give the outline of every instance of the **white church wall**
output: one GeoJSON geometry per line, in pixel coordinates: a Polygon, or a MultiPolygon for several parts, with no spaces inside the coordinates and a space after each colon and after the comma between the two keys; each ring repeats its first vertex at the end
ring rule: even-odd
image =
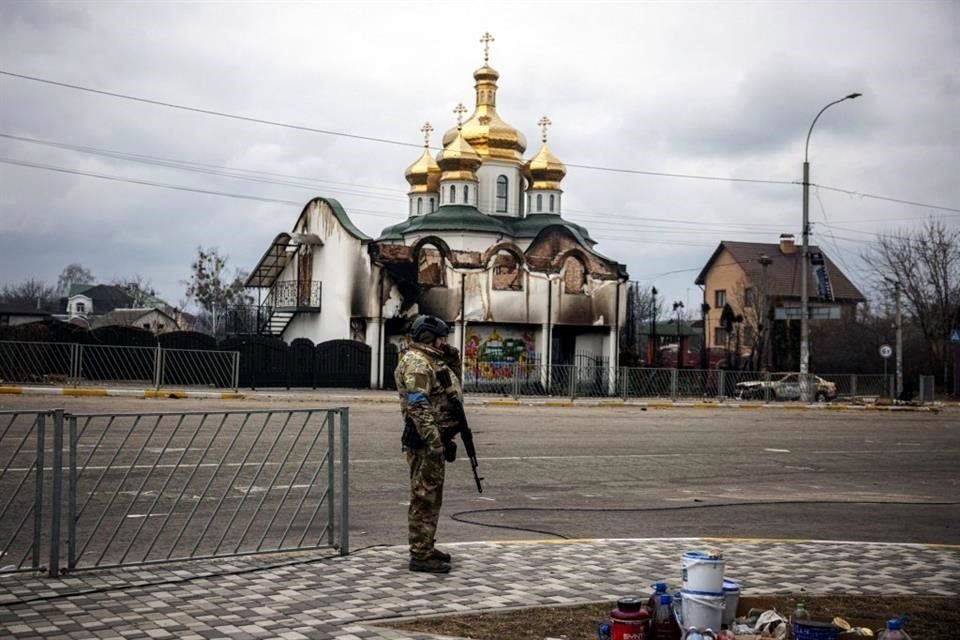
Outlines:
{"type": "Polygon", "coordinates": [[[494,215],[519,216],[519,199],[521,195],[522,177],[518,166],[510,163],[487,159],[483,163],[477,172],[479,183],[479,196],[478,209],[485,214],[494,215]],[[506,211],[497,211],[497,178],[502,175],[508,179],[507,190],[507,204],[506,211]]]}

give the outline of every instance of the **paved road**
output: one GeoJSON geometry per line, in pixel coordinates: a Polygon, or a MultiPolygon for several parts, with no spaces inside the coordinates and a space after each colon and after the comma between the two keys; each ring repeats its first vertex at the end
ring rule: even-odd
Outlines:
{"type": "MultiPolygon", "coordinates": [[[[702,409],[641,410],[632,408],[540,407],[469,407],[486,487],[478,496],[466,460],[448,467],[448,482],[440,535],[441,542],[549,538],[550,534],[485,526],[518,527],[574,537],[631,537],[723,536],[943,543],[960,543],[960,513],[957,470],[960,459],[960,412],[923,413],[702,409]],[[455,522],[450,515],[480,510],[463,517],[477,524],[455,522]]],[[[393,405],[361,403],[351,407],[351,541],[353,546],[405,542],[406,470],[399,448],[398,411],[393,405]]],[[[61,406],[71,411],[185,411],[323,406],[323,402],[156,400],[0,397],[0,409],[61,406]]]]}

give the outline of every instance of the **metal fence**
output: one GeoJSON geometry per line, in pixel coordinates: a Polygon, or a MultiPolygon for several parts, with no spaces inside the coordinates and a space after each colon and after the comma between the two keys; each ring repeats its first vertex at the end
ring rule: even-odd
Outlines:
{"type": "Polygon", "coordinates": [[[160,347],[137,347],[64,343],[0,341],[0,382],[9,382],[33,384],[88,384],[135,383],[157,387],[174,385],[183,386],[207,386],[238,389],[239,379],[239,351],[168,349],[160,347]]]}
{"type": "MultiPolygon", "coordinates": [[[[464,390],[471,393],[519,396],[534,395],[577,397],[597,397],[699,399],[737,398],[769,401],[780,400],[799,400],[801,396],[800,374],[789,372],[755,372],[715,369],[646,368],[562,365],[549,366],[523,363],[497,363],[488,370],[496,373],[491,376],[466,376],[464,390]]],[[[869,374],[824,374],[809,374],[808,389],[810,398],[819,401],[841,398],[893,398],[895,385],[895,375],[869,374]]],[[[921,377],[921,387],[927,383],[927,391],[921,394],[921,400],[932,401],[932,382],[925,383],[921,377]]]]}
{"type": "Polygon", "coordinates": [[[0,412],[0,565],[3,571],[46,571],[52,577],[66,571],[330,547],[349,553],[349,411],[344,409],[316,409],[128,414],[65,414],[62,410],[26,413],[0,412]],[[335,432],[339,430],[339,489],[335,465],[335,432]]]}
{"type": "Polygon", "coordinates": [[[935,377],[931,375],[922,375],[919,380],[918,397],[919,402],[924,403],[929,403],[934,402],[934,393],[935,377]]]}

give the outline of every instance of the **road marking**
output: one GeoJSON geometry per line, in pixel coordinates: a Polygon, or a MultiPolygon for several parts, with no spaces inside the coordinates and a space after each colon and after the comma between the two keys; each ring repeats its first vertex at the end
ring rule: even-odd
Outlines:
{"type": "Polygon", "coordinates": [[[126,516],[126,518],[137,519],[151,517],[162,517],[170,515],[169,513],[150,513],[148,514],[130,514],[126,516]]]}
{"type": "Polygon", "coordinates": [[[788,453],[792,452],[788,449],[765,448],[764,451],[768,452],[779,453],[788,453]]]}

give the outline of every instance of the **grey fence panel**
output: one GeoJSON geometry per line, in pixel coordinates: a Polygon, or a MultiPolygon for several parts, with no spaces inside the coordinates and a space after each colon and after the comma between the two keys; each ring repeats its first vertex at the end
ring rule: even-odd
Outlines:
{"type": "Polygon", "coordinates": [[[624,391],[623,395],[625,398],[632,397],[672,397],[674,385],[673,370],[667,369],[639,368],[624,368],[625,381],[621,384],[624,391]]]}
{"type": "Polygon", "coordinates": [[[857,382],[857,389],[855,395],[862,396],[875,396],[887,398],[891,396],[891,390],[894,383],[895,377],[889,374],[888,375],[878,374],[873,375],[865,374],[859,374],[856,376],[857,382]]]}
{"type": "MultiPolygon", "coordinates": [[[[90,415],[67,416],[71,421],[70,448],[76,455],[70,471],[76,499],[71,506],[67,565],[69,569],[142,564],[324,547],[333,539],[333,432],[347,414],[347,409],[306,409],[298,410],[90,415]]],[[[341,499],[346,500],[347,487],[341,488],[341,499]]]]}
{"type": "Polygon", "coordinates": [[[43,535],[45,509],[44,497],[49,494],[49,472],[45,478],[45,455],[49,412],[0,412],[0,572],[38,571],[49,548],[43,535]]]}
{"type": "Polygon", "coordinates": [[[160,353],[160,373],[158,378],[160,386],[210,386],[218,388],[237,388],[236,365],[240,353],[233,351],[162,349],[160,353]]]}
{"type": "Polygon", "coordinates": [[[935,401],[934,393],[935,377],[931,375],[921,375],[919,380],[918,397],[919,402],[924,403],[931,403],[935,401]]]}
{"type": "Polygon", "coordinates": [[[132,382],[152,384],[156,376],[158,349],[153,347],[134,347],[99,345],[80,345],[80,355],[79,376],[83,381],[106,382],[132,382]]]}
{"type": "Polygon", "coordinates": [[[5,341],[0,341],[0,382],[31,383],[45,384],[50,383],[70,384],[76,376],[75,361],[76,344],[63,343],[5,341]]]}

